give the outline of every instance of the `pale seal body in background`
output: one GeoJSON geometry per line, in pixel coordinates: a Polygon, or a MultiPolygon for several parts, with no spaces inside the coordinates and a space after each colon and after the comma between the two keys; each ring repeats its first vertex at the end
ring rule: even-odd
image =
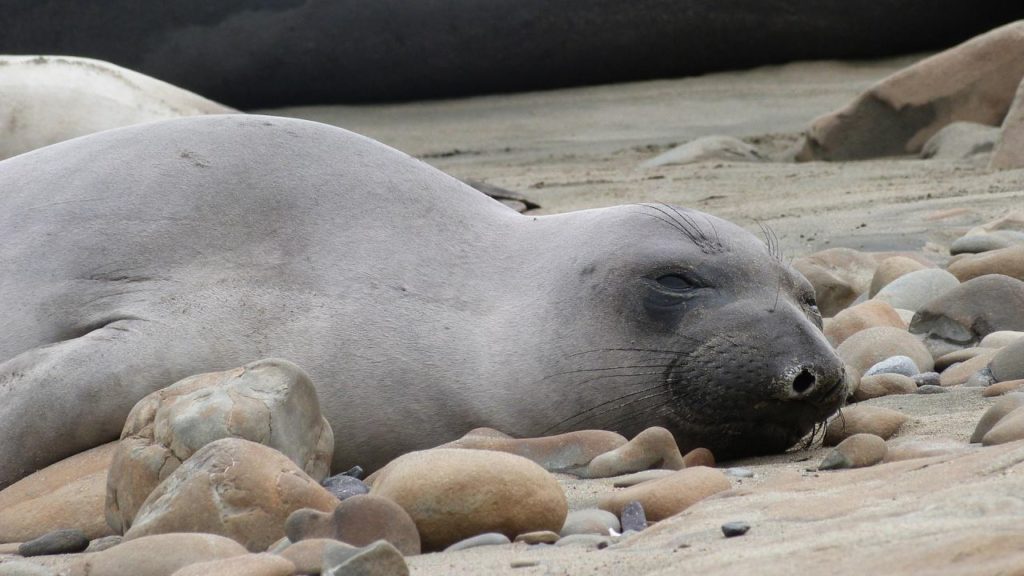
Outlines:
{"type": "Polygon", "coordinates": [[[842,365],[820,332],[810,284],[734,223],[664,205],[633,205],[537,217],[521,215],[418,160],[342,129],[304,121],[258,116],[203,116],[129,127],[57,144],[0,163],[0,326],[0,484],[5,485],[40,467],[117,437],[133,404],[148,393],[192,374],[238,366],[269,355],[288,358],[309,371],[336,437],[335,470],[359,463],[370,470],[407,451],[435,446],[484,425],[521,437],[584,428],[606,428],[630,435],[654,424],[672,429],[682,447],[706,446],[721,456],[784,450],[836,409],[845,396],[842,365]]]}
{"type": "Polygon", "coordinates": [[[232,113],[232,109],[157,79],[102,61],[84,58],[57,56],[0,56],[0,160],[48,145],[95,132],[140,123],[191,115],[232,113]]]}

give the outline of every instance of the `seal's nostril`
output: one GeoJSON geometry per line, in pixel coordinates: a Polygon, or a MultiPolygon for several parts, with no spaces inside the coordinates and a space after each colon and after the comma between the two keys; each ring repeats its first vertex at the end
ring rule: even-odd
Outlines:
{"type": "Polygon", "coordinates": [[[808,391],[814,385],[816,380],[814,375],[809,372],[805,367],[794,379],[792,385],[795,392],[799,394],[802,394],[808,391]]]}

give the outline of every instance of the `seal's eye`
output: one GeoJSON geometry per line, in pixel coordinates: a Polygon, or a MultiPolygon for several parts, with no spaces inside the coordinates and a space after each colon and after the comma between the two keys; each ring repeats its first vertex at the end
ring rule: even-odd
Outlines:
{"type": "Polygon", "coordinates": [[[674,274],[666,274],[657,278],[657,281],[660,286],[669,290],[677,292],[684,292],[696,287],[684,277],[674,274]]]}

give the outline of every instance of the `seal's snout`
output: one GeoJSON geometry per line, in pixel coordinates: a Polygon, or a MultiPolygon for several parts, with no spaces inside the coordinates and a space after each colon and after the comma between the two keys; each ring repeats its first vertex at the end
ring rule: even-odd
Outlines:
{"type": "Polygon", "coordinates": [[[844,377],[842,366],[834,367],[825,367],[820,364],[802,364],[784,369],[780,394],[782,400],[805,400],[815,402],[826,402],[838,392],[838,387],[842,384],[844,377]]]}

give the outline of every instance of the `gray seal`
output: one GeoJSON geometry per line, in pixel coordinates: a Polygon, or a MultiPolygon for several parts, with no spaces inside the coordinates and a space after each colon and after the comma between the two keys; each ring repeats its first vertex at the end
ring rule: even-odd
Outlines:
{"type": "Polygon", "coordinates": [[[268,356],[286,357],[309,371],[336,437],[335,471],[358,464],[373,470],[403,452],[439,445],[482,426],[525,437],[585,428],[603,428],[630,435],[655,424],[671,429],[683,449],[704,445],[722,457],[784,450],[837,409],[846,395],[843,366],[821,333],[810,284],[741,227],[709,215],[659,204],[612,207],[547,216],[524,216],[416,159],[342,129],[300,120],[239,115],[191,117],[117,129],[50,146],[0,163],[0,360],[0,484],[7,485],[36,469],[117,437],[133,404],[147,394],[192,374],[229,368],[268,356]]]}

